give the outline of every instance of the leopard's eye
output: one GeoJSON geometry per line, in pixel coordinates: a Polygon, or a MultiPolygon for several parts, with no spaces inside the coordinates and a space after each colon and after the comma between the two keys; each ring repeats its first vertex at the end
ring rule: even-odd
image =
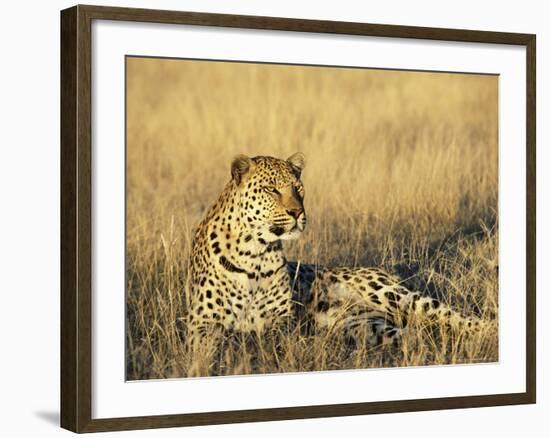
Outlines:
{"type": "Polygon", "coordinates": [[[299,185],[295,186],[295,189],[300,196],[303,197],[304,197],[304,187],[302,185],[299,185]]]}
{"type": "Polygon", "coordinates": [[[280,193],[275,187],[269,186],[267,186],[263,188],[267,193],[274,194],[280,194],[280,193]]]}

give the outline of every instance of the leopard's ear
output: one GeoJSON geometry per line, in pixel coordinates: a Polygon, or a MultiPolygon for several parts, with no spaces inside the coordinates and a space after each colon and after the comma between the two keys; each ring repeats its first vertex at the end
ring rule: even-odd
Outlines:
{"type": "Polygon", "coordinates": [[[233,178],[238,186],[242,180],[244,175],[249,172],[253,164],[252,159],[244,155],[237,155],[233,160],[231,166],[231,173],[233,178]]]}
{"type": "Polygon", "coordinates": [[[287,161],[301,173],[305,166],[305,157],[303,153],[299,152],[296,153],[287,158],[287,161]]]}

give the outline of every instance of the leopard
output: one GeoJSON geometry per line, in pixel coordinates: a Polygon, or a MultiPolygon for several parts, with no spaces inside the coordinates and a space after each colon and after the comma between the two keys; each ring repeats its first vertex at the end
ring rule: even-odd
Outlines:
{"type": "Polygon", "coordinates": [[[438,299],[406,287],[401,278],[379,267],[328,267],[286,260],[283,242],[299,238],[304,231],[307,223],[304,205],[305,191],[301,178],[305,165],[305,156],[299,151],[285,160],[268,156],[249,157],[241,154],[233,159],[230,168],[231,177],[218,199],[207,212],[197,228],[193,239],[189,268],[191,298],[189,321],[191,338],[198,342],[205,337],[210,328],[260,334],[296,319],[305,319],[309,327],[322,330],[339,330],[349,339],[356,341],[360,339],[371,345],[397,345],[413,318],[424,317],[450,329],[476,334],[492,322],[475,315],[465,316],[438,299]]]}
{"type": "Polygon", "coordinates": [[[189,271],[191,298],[189,321],[192,336],[195,340],[204,337],[209,328],[213,327],[247,333],[260,333],[279,324],[292,316],[292,294],[282,241],[297,239],[306,227],[306,216],[304,206],[304,187],[300,177],[305,164],[304,154],[297,152],[285,160],[266,156],[249,157],[245,155],[239,155],[231,162],[231,177],[218,199],[208,211],[196,230],[192,244],[189,271]]]}

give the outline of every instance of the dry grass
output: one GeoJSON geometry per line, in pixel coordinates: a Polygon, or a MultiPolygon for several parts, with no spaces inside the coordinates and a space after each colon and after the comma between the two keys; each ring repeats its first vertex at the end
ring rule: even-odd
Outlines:
{"type": "Polygon", "coordinates": [[[349,347],[338,334],[303,335],[298,329],[284,335],[243,340],[228,340],[225,346],[193,358],[186,352],[184,315],[188,299],[185,288],[185,269],[193,230],[228,179],[231,158],[238,153],[284,157],[300,149],[309,158],[303,176],[309,225],[301,238],[287,246],[288,258],[328,265],[378,265],[410,275],[412,287],[435,295],[464,312],[494,319],[498,312],[498,179],[497,78],[486,76],[181,61],[132,58],[128,60],[127,203],[127,270],[128,274],[127,369],[129,380],[186,376],[193,367],[203,374],[235,374],[493,361],[498,359],[498,340],[495,331],[482,332],[478,337],[444,339],[430,330],[411,330],[399,349],[349,347]]]}

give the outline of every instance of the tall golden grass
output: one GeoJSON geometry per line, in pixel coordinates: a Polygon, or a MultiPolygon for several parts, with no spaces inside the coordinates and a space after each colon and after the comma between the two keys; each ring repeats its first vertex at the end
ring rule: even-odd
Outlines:
{"type": "Polygon", "coordinates": [[[424,330],[409,332],[398,349],[352,348],[338,336],[310,336],[297,330],[277,337],[228,343],[222,350],[212,349],[200,357],[190,355],[186,346],[185,312],[189,299],[185,286],[186,266],[193,230],[229,179],[231,158],[238,153],[286,157],[299,150],[306,154],[307,164],[303,175],[308,226],[300,239],[286,245],[288,259],[326,265],[381,266],[409,277],[410,287],[438,297],[465,314],[477,314],[492,320],[498,314],[498,79],[494,76],[134,58],[127,60],[127,379],[187,377],[192,369],[203,375],[237,374],[496,361],[498,357],[497,331],[485,331],[476,336],[448,340],[424,330]]]}

